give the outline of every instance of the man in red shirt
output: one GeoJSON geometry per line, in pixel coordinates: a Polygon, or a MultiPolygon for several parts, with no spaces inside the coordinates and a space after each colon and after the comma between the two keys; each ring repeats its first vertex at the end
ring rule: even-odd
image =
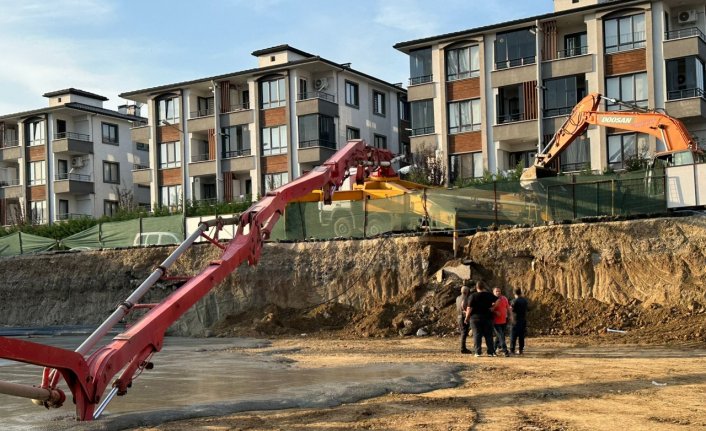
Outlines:
{"type": "Polygon", "coordinates": [[[506,343],[506,335],[507,321],[509,306],[509,302],[507,298],[502,295],[502,291],[499,287],[495,287],[493,290],[494,295],[498,298],[494,310],[494,317],[493,324],[495,335],[495,346],[503,351],[505,356],[509,356],[509,352],[506,343]]]}

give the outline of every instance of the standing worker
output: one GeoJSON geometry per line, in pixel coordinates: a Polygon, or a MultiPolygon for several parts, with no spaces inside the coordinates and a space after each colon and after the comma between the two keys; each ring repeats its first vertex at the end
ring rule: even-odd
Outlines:
{"type": "Polygon", "coordinates": [[[498,286],[493,289],[493,293],[498,299],[494,311],[494,319],[493,324],[495,336],[495,347],[500,349],[506,357],[510,355],[507,346],[506,341],[507,323],[508,311],[510,307],[508,299],[503,295],[501,290],[498,286]]]}
{"type": "Polygon", "coordinates": [[[458,313],[459,328],[461,332],[460,336],[461,354],[467,354],[472,352],[467,349],[466,343],[470,326],[468,320],[468,310],[470,299],[470,289],[467,284],[470,284],[471,280],[466,280],[461,288],[461,294],[456,299],[456,306],[458,313]]]}
{"type": "Polygon", "coordinates": [[[493,312],[497,299],[492,293],[487,290],[486,284],[482,281],[476,282],[476,292],[471,296],[467,321],[470,320],[473,331],[475,357],[481,356],[482,350],[482,340],[485,339],[488,356],[495,356],[493,341],[493,312]]]}
{"type": "Polygon", "coordinates": [[[511,304],[513,319],[513,323],[511,333],[510,352],[515,355],[515,349],[516,343],[519,339],[519,354],[522,355],[524,350],[525,344],[526,327],[527,325],[526,317],[529,304],[527,299],[522,296],[522,292],[520,288],[516,288],[514,292],[514,298],[511,304]]]}

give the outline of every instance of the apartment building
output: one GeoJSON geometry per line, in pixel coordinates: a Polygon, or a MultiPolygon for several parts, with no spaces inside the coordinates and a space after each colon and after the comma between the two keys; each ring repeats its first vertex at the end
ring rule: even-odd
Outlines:
{"type": "Polygon", "coordinates": [[[363,139],[372,145],[390,150],[394,153],[409,152],[405,103],[406,93],[401,84],[392,84],[353,69],[350,64],[339,64],[285,45],[254,51],[258,66],[248,70],[123,93],[121,97],[146,105],[149,113],[147,125],[132,128],[133,141],[149,149],[149,163],[134,168],[133,177],[135,183],[151,187],[151,203],[174,207],[186,201],[232,201],[255,198],[309,171],[329,158],[350,139],[363,139]]]}
{"type": "MultiPolygon", "coordinates": [[[[443,155],[449,183],[482,175],[484,170],[496,173],[506,171],[518,165],[531,166],[535,155],[561,126],[576,103],[588,93],[595,92],[645,108],[660,109],[681,120],[701,143],[706,143],[706,100],[704,96],[704,64],[706,60],[706,4],[701,0],[633,0],[627,1],[555,0],[553,13],[395,44],[395,48],[410,56],[410,79],[408,89],[412,134],[410,140],[413,153],[424,147],[434,148],[443,155]]],[[[573,143],[561,157],[559,168],[565,173],[589,168],[595,171],[624,169],[627,159],[665,149],[662,143],[641,133],[625,133],[617,129],[590,127],[585,135],[573,143]]],[[[619,105],[607,104],[602,108],[608,110],[627,109],[619,105]]]]}
{"type": "Polygon", "coordinates": [[[146,121],[133,108],[121,107],[120,112],[103,108],[103,103],[109,99],[99,95],[73,88],[43,94],[48,100],[48,107],[0,116],[0,224],[7,225],[28,221],[39,224],[50,223],[75,217],[113,215],[118,209],[120,194],[139,198],[141,191],[133,188],[131,168],[148,154],[132,146],[130,131],[133,124],[146,121]]]}

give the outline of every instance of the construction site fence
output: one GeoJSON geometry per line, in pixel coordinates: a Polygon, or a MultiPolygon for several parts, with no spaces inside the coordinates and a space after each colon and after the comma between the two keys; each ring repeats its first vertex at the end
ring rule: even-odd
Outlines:
{"type": "MultiPolygon", "coordinates": [[[[329,205],[318,202],[294,203],[288,205],[284,213],[269,236],[272,241],[324,240],[338,238],[369,238],[388,233],[422,231],[444,231],[469,232],[494,225],[535,225],[550,221],[572,220],[600,216],[624,216],[666,212],[665,176],[645,177],[644,172],[617,176],[577,176],[542,179],[535,183],[532,190],[525,189],[517,182],[496,182],[452,189],[431,188],[384,199],[371,199],[356,201],[335,201],[329,205]]],[[[10,256],[59,249],[82,250],[178,244],[203,221],[215,219],[216,215],[186,218],[182,215],[149,217],[117,222],[104,222],[59,241],[19,232],[0,238],[0,256],[10,256]]],[[[219,241],[233,239],[237,225],[227,225],[218,234],[219,241]]],[[[237,214],[223,214],[224,218],[237,217],[237,214]]],[[[197,242],[207,241],[200,237],[197,242]]],[[[210,234],[215,236],[215,227],[210,234]]]]}

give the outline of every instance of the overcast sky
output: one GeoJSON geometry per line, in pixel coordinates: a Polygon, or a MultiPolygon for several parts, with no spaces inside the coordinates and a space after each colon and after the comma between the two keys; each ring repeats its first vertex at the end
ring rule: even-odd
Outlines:
{"type": "Polygon", "coordinates": [[[358,0],[354,1],[294,0],[222,0],[218,1],[136,0],[0,0],[0,41],[2,52],[0,67],[0,115],[41,108],[48,105],[43,93],[71,87],[101,94],[111,99],[103,105],[112,109],[125,102],[118,97],[119,93],[160,85],[212,76],[256,67],[256,59],[249,54],[255,50],[285,44],[338,63],[352,63],[353,68],[393,83],[407,83],[409,72],[407,56],[391,47],[397,43],[552,12],[553,0],[358,0]]]}

